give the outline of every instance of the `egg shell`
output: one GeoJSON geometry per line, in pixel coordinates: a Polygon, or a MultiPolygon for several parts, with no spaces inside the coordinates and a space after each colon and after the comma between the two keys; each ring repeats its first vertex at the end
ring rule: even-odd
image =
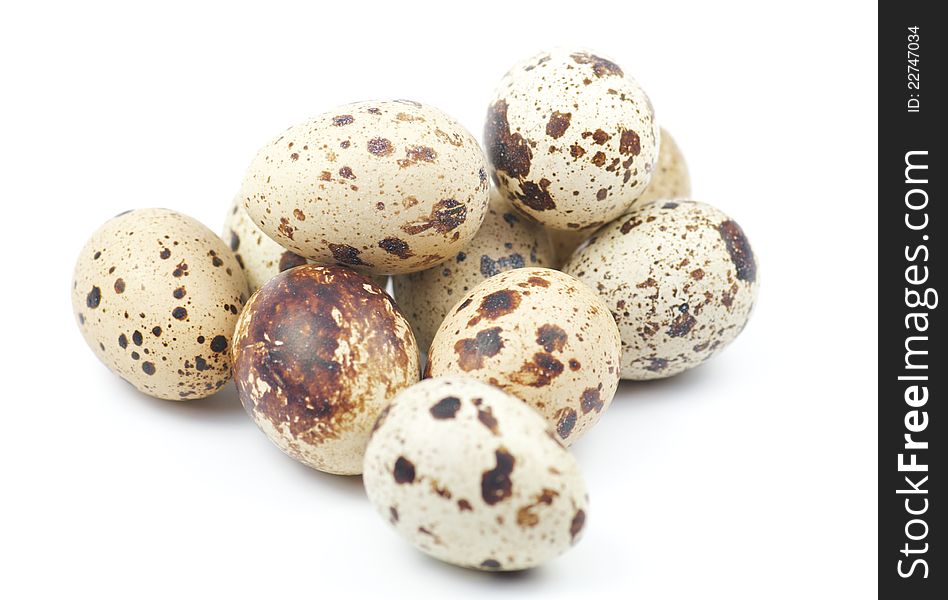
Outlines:
{"type": "Polygon", "coordinates": [[[339,474],[360,474],[363,455],[372,425],[384,405],[400,390],[416,382],[419,376],[418,350],[409,326],[390,297],[367,277],[346,268],[303,265],[275,275],[252,296],[238,321],[234,343],[234,370],[238,391],[244,408],[270,440],[291,457],[318,470],[339,474]]]}
{"type": "MultiPolygon", "coordinates": [[[[678,144],[668,131],[661,127],[661,141],[658,161],[649,184],[645,191],[632,205],[639,205],[659,199],[688,198],[691,194],[691,184],[687,164],[678,144]]],[[[552,229],[548,230],[551,243],[556,255],[556,265],[561,267],[580,244],[591,236],[597,228],[565,231],[552,229]]]]}
{"type": "MultiPolygon", "coordinates": [[[[286,249],[263,232],[248,215],[241,198],[237,196],[226,216],[223,228],[222,237],[229,245],[247,278],[251,294],[258,289],[271,278],[282,271],[312,262],[286,249]]],[[[387,285],[388,276],[372,276],[373,282],[384,290],[387,285]]]]}
{"type": "Polygon", "coordinates": [[[608,308],[595,292],[569,275],[547,268],[522,268],[501,273],[479,284],[451,311],[438,330],[430,348],[426,373],[431,376],[464,375],[492,384],[520,398],[538,410],[555,429],[557,436],[567,445],[572,444],[592,427],[611,403],[619,380],[620,339],[618,330],[608,308]]]}
{"type": "Polygon", "coordinates": [[[246,172],[241,194],[250,217],[268,235],[289,250],[322,264],[342,264],[370,274],[397,274],[426,269],[453,256],[473,238],[488,208],[488,183],[485,158],[475,139],[457,122],[439,110],[410,100],[360,102],[344,105],[291,128],[261,149],[246,172]]]}
{"type": "Polygon", "coordinates": [[[706,204],[678,199],[655,201],[633,209],[629,214],[601,229],[573,254],[563,269],[596,290],[612,311],[622,334],[622,378],[644,380],[672,376],[700,364],[731,342],[746,325],[758,291],[757,264],[749,242],[739,225],[722,212],[706,204]]]}
{"type": "Polygon", "coordinates": [[[552,248],[543,229],[514,212],[496,190],[492,190],[490,208],[482,226],[470,244],[453,258],[434,268],[393,278],[393,287],[396,301],[409,320],[421,349],[427,350],[437,329],[452,307],[475,286],[491,276],[510,269],[537,266],[553,266],[552,248]]]}
{"type": "Polygon", "coordinates": [[[588,508],[586,488],[574,458],[562,446],[548,424],[538,414],[517,399],[489,385],[462,376],[428,379],[399,393],[381,415],[366,452],[363,480],[368,497],[379,513],[416,547],[442,561],[474,569],[511,571],[533,567],[560,554],[579,541],[585,527],[588,508]]]}
{"type": "Polygon", "coordinates": [[[573,50],[560,48],[541,53],[514,66],[502,79],[489,106],[484,136],[486,148],[494,181],[514,206],[550,228],[567,230],[595,227],[620,216],[646,189],[658,156],[659,132],[650,101],[641,87],[614,62],[585,50],[573,50]]]}
{"type": "Polygon", "coordinates": [[[230,380],[231,366],[229,348],[236,321],[248,294],[247,282],[232,252],[216,234],[191,217],[165,209],[139,209],[120,214],[100,227],[81,250],[73,273],[72,306],[85,341],[105,365],[147,395],[170,400],[189,400],[210,396],[230,380]]]}

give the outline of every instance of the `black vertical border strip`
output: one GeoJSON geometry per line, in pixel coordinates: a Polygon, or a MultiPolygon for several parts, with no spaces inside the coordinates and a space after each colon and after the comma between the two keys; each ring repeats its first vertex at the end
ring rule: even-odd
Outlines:
{"type": "Polygon", "coordinates": [[[912,292],[945,291],[944,237],[948,234],[942,206],[948,199],[944,195],[944,131],[939,114],[947,108],[940,81],[948,65],[943,61],[946,23],[935,15],[937,3],[882,1],[879,8],[879,105],[879,190],[878,213],[879,284],[878,457],[879,479],[878,504],[878,570],[880,598],[919,600],[942,597],[946,588],[943,544],[948,538],[941,529],[944,498],[932,489],[944,485],[944,445],[948,444],[948,429],[943,425],[946,375],[944,310],[939,306],[948,299],[939,295],[936,307],[910,307],[912,292]],[[918,90],[909,86],[909,27],[918,26],[918,90]],[[915,384],[928,388],[927,403],[912,405],[906,401],[906,390],[915,384]],[[908,357],[914,365],[928,365],[928,369],[906,369],[906,339],[915,336],[908,347],[929,352],[908,357]],[[929,165],[927,170],[915,169],[907,175],[917,182],[906,183],[906,153],[922,151],[911,158],[912,163],[929,165]],[[913,453],[918,464],[927,464],[927,471],[899,471],[900,453],[904,463],[911,463],[913,453]],[[916,442],[929,442],[928,449],[906,449],[906,433],[916,442]],[[927,376],[927,380],[899,380],[904,375],[927,376]],[[910,112],[910,100],[918,100],[918,112],[910,112]],[[910,431],[909,426],[918,429],[927,417],[927,424],[922,431],[910,431]],[[912,493],[912,482],[925,493],[912,493]]]}

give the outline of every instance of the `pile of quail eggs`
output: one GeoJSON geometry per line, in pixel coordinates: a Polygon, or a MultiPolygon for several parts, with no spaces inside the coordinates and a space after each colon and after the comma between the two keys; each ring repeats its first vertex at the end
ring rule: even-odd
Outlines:
{"type": "Polygon", "coordinates": [[[403,99],[360,102],[332,109],[284,131],[262,147],[251,162],[219,236],[191,217],[166,209],[137,209],[118,215],[96,231],[78,256],[72,288],[73,308],[83,336],[102,362],[145,394],[173,401],[209,397],[234,378],[244,409],[271,441],[289,456],[317,470],[343,475],[362,474],[367,495],[382,517],[419,549],[445,562],[487,571],[531,568],[577,543],[587,523],[588,495],[576,462],[567,448],[595,427],[613,400],[620,379],[645,380],[672,376],[699,365],[730,343],[746,324],[757,293],[756,259],[737,222],[710,205],[693,201],[685,158],[669,133],[658,126],[651,103],[642,88],[616,63],[587,51],[557,49],[518,63],[501,79],[487,111],[483,148],[458,122],[434,107],[403,99]]]}

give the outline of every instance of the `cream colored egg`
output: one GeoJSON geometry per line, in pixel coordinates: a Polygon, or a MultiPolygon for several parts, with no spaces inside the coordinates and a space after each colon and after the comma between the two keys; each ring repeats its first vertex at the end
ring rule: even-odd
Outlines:
{"type": "Polygon", "coordinates": [[[141,209],[124,213],[106,222],[84,246],[74,267],[72,306],[85,340],[103,363],[145,394],[168,400],[188,400],[210,396],[231,379],[231,365],[229,349],[237,316],[248,296],[247,282],[232,252],[217,235],[191,217],[166,209],[141,209]]]}
{"type": "Polygon", "coordinates": [[[281,245],[320,264],[342,264],[370,274],[395,274],[423,270],[454,256],[473,238],[488,209],[488,186],[485,158],[476,141],[460,124],[439,110],[409,100],[360,102],[336,108],[289,129],[261,149],[246,172],[241,194],[249,215],[262,230],[281,245]]]}
{"type": "Polygon", "coordinates": [[[501,80],[489,108],[485,130],[485,144],[495,182],[515,207],[550,228],[566,230],[589,228],[601,225],[621,215],[646,190],[658,156],[659,132],[650,101],[641,87],[614,62],[585,50],[553,49],[516,64],[501,80]]]}
{"type": "MultiPolygon", "coordinates": [[[[667,130],[661,128],[661,142],[658,160],[654,173],[646,190],[633,204],[638,205],[659,199],[685,198],[691,196],[691,184],[686,162],[678,144],[667,130]]],[[[562,266],[578,246],[595,232],[597,228],[578,230],[547,230],[556,255],[556,266],[562,266]]]]}
{"type": "Polygon", "coordinates": [[[233,347],[235,380],[244,408],[270,440],[291,457],[318,470],[339,474],[360,474],[364,449],[378,413],[397,392],[419,380],[418,350],[409,326],[390,297],[367,277],[347,268],[303,265],[275,275],[251,297],[237,325],[233,347]]]}
{"type": "MultiPolygon", "coordinates": [[[[246,276],[252,294],[276,274],[294,267],[311,262],[278,244],[253,223],[243,206],[242,199],[238,196],[234,201],[225,219],[222,236],[229,245],[246,276]]],[[[387,287],[388,276],[373,276],[372,280],[383,290],[387,287]]]]}
{"type": "Polygon", "coordinates": [[[628,214],[601,229],[573,254],[564,270],[598,291],[617,321],[622,335],[622,378],[644,380],[671,376],[698,365],[730,343],[744,329],[758,291],[757,266],[752,249],[740,226],[719,210],[705,204],[678,199],[655,201],[635,208],[628,214]]]}
{"type": "Polygon", "coordinates": [[[520,398],[538,410],[552,426],[566,445],[573,443],[597,423],[603,411],[609,407],[619,380],[620,339],[618,330],[608,308],[595,292],[569,275],[546,268],[522,268],[503,272],[479,284],[451,311],[436,333],[429,352],[426,372],[429,376],[464,375],[492,384],[520,398]]]}
{"type": "Polygon", "coordinates": [[[553,254],[549,242],[542,228],[514,212],[496,190],[492,190],[490,208],[482,226],[470,244],[453,258],[431,269],[393,278],[395,300],[410,322],[421,349],[427,350],[437,329],[452,307],[477,284],[501,272],[515,268],[553,265],[553,254]]]}
{"type": "Polygon", "coordinates": [[[416,547],[442,561],[474,569],[511,571],[533,567],[555,557],[577,543],[585,527],[588,509],[585,485],[574,458],[563,448],[547,422],[517,399],[489,385],[462,376],[426,380],[399,393],[381,415],[366,451],[363,479],[368,497],[379,513],[416,547]]]}

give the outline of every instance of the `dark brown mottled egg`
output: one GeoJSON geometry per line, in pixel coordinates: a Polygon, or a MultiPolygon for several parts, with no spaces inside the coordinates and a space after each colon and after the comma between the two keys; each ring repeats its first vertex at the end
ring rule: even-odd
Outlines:
{"type": "Polygon", "coordinates": [[[427,371],[431,376],[463,375],[494,385],[523,400],[541,413],[554,428],[557,435],[566,445],[572,444],[594,426],[611,403],[619,381],[620,337],[616,324],[608,308],[595,291],[565,273],[547,268],[521,268],[504,272],[484,281],[473,289],[451,310],[436,333],[429,352],[427,371]]]}
{"type": "Polygon", "coordinates": [[[550,228],[568,230],[596,227],[619,217],[643,193],[651,178],[659,150],[659,133],[651,103],[642,88],[615,62],[588,51],[576,49],[555,49],[537,55],[514,66],[500,81],[488,110],[485,128],[485,143],[494,181],[515,207],[550,228]]]}
{"type": "Polygon", "coordinates": [[[344,105],[290,128],[261,149],[247,170],[241,193],[246,208],[254,222],[280,245],[319,264],[340,264],[371,274],[398,274],[426,269],[455,255],[474,237],[488,208],[488,182],[485,157],[476,140],[456,121],[436,108],[405,100],[381,100],[344,105]]]}
{"type": "Polygon", "coordinates": [[[416,547],[439,560],[474,569],[497,571],[519,570],[533,567],[566,551],[581,539],[587,521],[588,497],[578,465],[543,418],[520,400],[490,385],[464,377],[446,377],[426,380],[400,392],[380,416],[366,452],[363,479],[368,497],[382,517],[416,547]]]}
{"type": "Polygon", "coordinates": [[[389,296],[368,278],[347,268],[303,265],[281,273],[269,280],[251,297],[237,324],[233,345],[235,378],[243,407],[274,444],[296,460],[322,471],[339,474],[360,474],[364,451],[372,426],[380,411],[399,390],[416,382],[419,376],[418,349],[409,326],[389,296]]]}
{"type": "Polygon", "coordinates": [[[597,291],[614,315],[622,336],[622,378],[638,380],[654,379],[675,375],[700,364],[732,342],[746,325],[758,291],[757,263],[749,242],[740,226],[721,211],[706,204],[679,199],[656,201],[640,206],[596,232],[568,261],[564,270],[597,291]]]}
{"type": "Polygon", "coordinates": [[[217,235],[191,217],[166,209],[142,209],[126,212],[105,223],[84,246],[75,265],[72,293],[73,310],[86,341],[102,362],[145,394],[168,400],[188,400],[210,396],[231,379],[230,345],[236,321],[248,294],[247,281],[232,252],[217,235]]]}

